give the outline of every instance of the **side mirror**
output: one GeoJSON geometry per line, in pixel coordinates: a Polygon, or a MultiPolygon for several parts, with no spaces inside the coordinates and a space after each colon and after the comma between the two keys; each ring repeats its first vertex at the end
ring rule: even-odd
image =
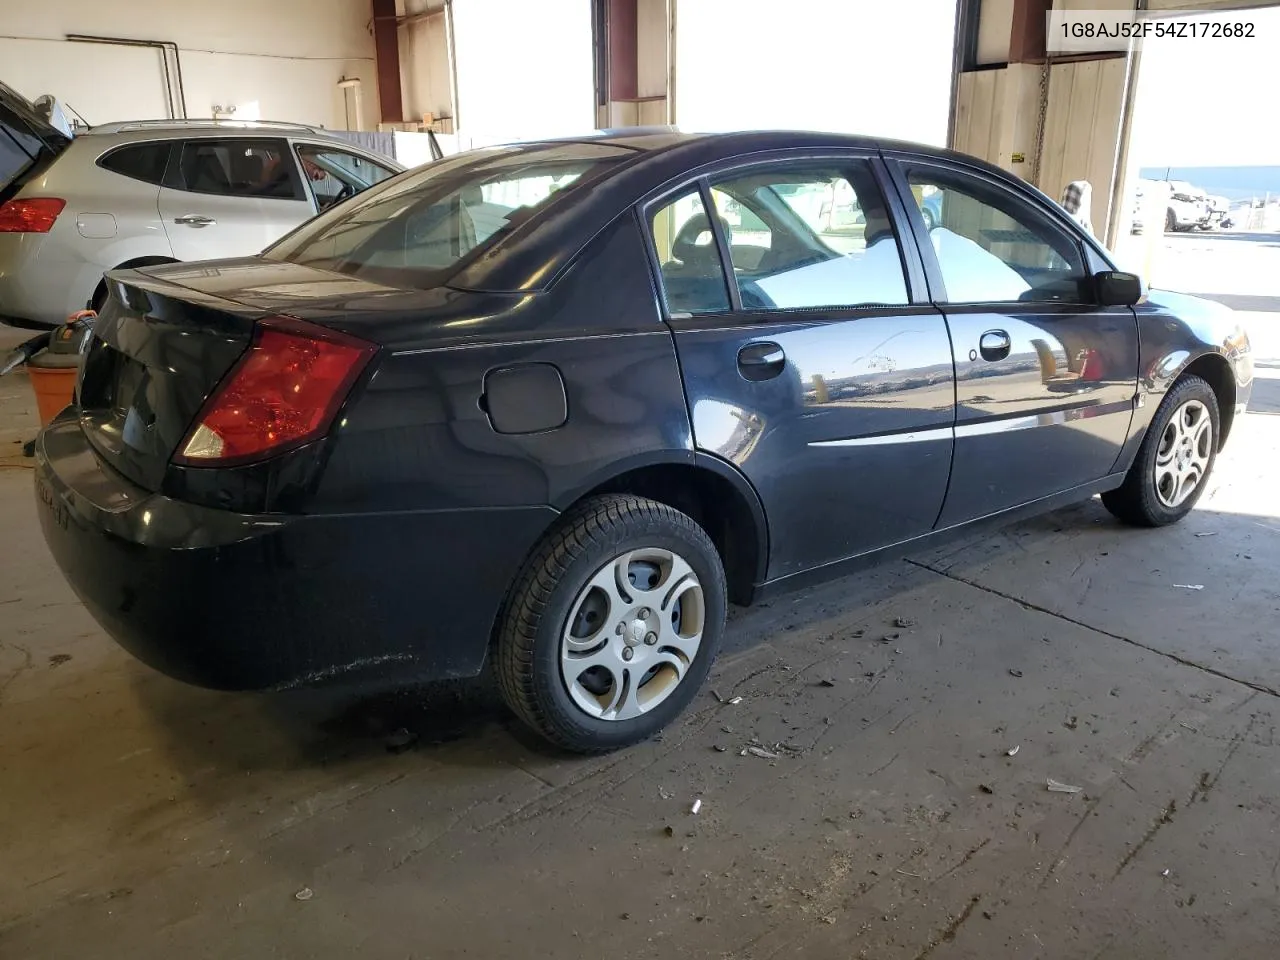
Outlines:
{"type": "Polygon", "coordinates": [[[1131,306],[1136,304],[1143,298],[1144,292],[1141,278],[1135,274],[1119,271],[1109,270],[1099,272],[1094,275],[1097,302],[1103,306],[1131,306]]]}

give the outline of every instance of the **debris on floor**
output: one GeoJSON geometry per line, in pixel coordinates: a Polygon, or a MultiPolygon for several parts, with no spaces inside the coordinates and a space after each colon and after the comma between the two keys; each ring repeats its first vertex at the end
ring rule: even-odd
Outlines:
{"type": "Polygon", "coordinates": [[[737,705],[743,701],[743,696],[737,696],[727,699],[721,696],[714,688],[711,692],[714,698],[720,703],[724,705],[737,705]]]}
{"type": "Polygon", "coordinates": [[[983,793],[989,795],[995,794],[993,788],[988,785],[984,783],[979,785],[979,790],[983,793]]]}
{"type": "Polygon", "coordinates": [[[1016,756],[1020,750],[1020,745],[1016,745],[1006,751],[1006,756],[1011,758],[1016,756]]]}
{"type": "Polygon", "coordinates": [[[697,815],[701,809],[702,803],[701,798],[697,798],[693,803],[690,810],[690,815],[697,815]]]}
{"type": "Polygon", "coordinates": [[[766,749],[763,747],[753,745],[745,747],[740,755],[744,756],[749,755],[759,758],[769,760],[775,760],[780,758],[780,754],[766,749]]]}
{"type": "Polygon", "coordinates": [[[836,687],[836,683],[834,680],[827,678],[823,678],[814,685],[826,688],[836,687]]]}
{"type": "Polygon", "coordinates": [[[1083,788],[1079,786],[1067,784],[1048,777],[1047,782],[1047,789],[1051,792],[1071,794],[1077,794],[1083,792],[1083,788]]]}
{"type": "Polygon", "coordinates": [[[917,624],[914,619],[907,617],[897,617],[893,622],[893,626],[897,628],[904,629],[913,627],[917,624]]]}
{"type": "Polygon", "coordinates": [[[309,901],[314,896],[313,890],[309,887],[303,887],[294,894],[294,898],[299,901],[309,901]]]}
{"type": "Polygon", "coordinates": [[[385,742],[388,751],[394,753],[402,752],[410,748],[418,739],[418,734],[402,726],[388,736],[385,742]]]}
{"type": "Polygon", "coordinates": [[[1174,587],[1198,591],[1204,589],[1204,584],[1188,584],[1174,583],[1174,587]]]}
{"type": "Polygon", "coordinates": [[[1012,676],[1016,678],[1023,678],[1023,672],[1019,669],[1014,668],[1010,668],[1008,672],[1012,676]]]}

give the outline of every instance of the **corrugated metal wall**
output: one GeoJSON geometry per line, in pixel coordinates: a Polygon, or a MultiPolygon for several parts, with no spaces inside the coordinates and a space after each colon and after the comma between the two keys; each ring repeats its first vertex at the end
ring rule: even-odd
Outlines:
{"type": "Polygon", "coordinates": [[[1046,115],[1044,150],[1041,163],[1039,187],[1056,199],[1069,181],[1087,179],[1093,187],[1092,221],[1100,235],[1106,224],[1115,179],[1121,115],[1123,110],[1127,62],[1124,58],[1067,63],[1054,66],[1050,73],[1048,107],[1046,115]]]}

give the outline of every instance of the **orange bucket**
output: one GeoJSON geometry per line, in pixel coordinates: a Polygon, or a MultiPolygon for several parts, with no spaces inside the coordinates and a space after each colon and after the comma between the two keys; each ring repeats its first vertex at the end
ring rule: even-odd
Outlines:
{"type": "Polygon", "coordinates": [[[79,368],[78,355],[46,355],[35,356],[27,363],[27,370],[36,398],[41,427],[46,425],[73,401],[74,389],[79,368]]]}

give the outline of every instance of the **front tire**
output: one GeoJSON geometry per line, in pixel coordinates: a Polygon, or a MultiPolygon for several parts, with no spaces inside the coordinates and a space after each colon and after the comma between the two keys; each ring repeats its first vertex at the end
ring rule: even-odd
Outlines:
{"type": "Polygon", "coordinates": [[[630,495],[606,495],[590,498],[564,515],[539,544],[513,589],[496,638],[495,669],[504,700],[521,720],[554,744],[577,753],[599,753],[621,748],[653,736],[682,712],[703,684],[722,637],[727,604],[726,582],[720,558],[706,532],[688,516],[662,503],[630,495]]]}
{"type": "Polygon", "coordinates": [[[1204,491],[1216,459],[1220,414],[1216,395],[1207,382],[1198,376],[1191,375],[1183,378],[1166,394],[1155,415],[1122,486],[1101,495],[1104,506],[1121,521],[1138,526],[1157,527],[1175,523],[1190,512],[1204,491]]]}

